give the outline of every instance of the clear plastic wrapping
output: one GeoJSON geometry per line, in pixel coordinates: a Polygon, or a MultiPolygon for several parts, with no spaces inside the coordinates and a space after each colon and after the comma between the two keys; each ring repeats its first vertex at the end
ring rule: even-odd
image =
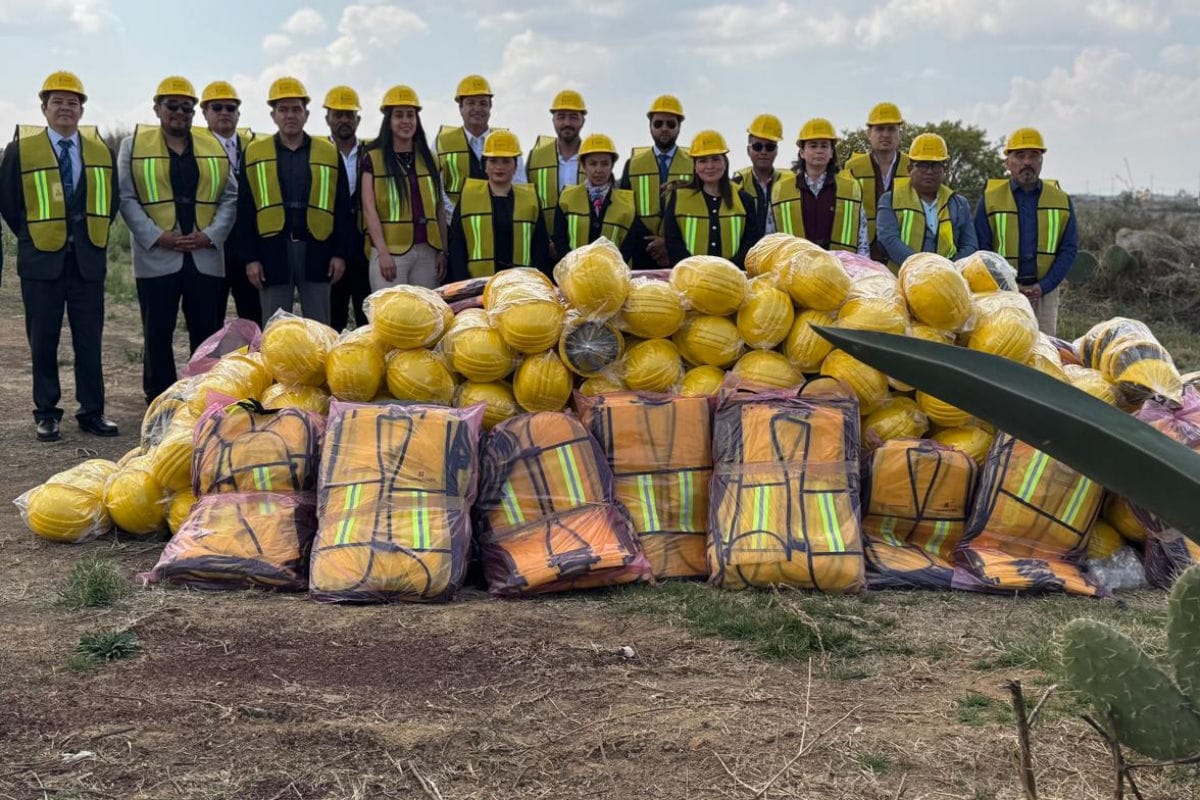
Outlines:
{"type": "Polygon", "coordinates": [[[730,374],[736,377],[740,383],[760,388],[775,389],[785,389],[799,387],[804,381],[804,377],[783,354],[770,350],[750,350],[741,356],[731,369],[730,374]]]}
{"type": "Polygon", "coordinates": [[[863,414],[869,414],[885,401],[889,395],[889,384],[885,374],[839,349],[834,349],[823,360],[820,367],[820,374],[842,381],[855,395],[863,414]]]}
{"type": "Polygon", "coordinates": [[[174,383],[151,401],[143,417],[140,432],[140,442],[143,449],[151,447],[158,443],[167,432],[176,415],[189,415],[188,402],[192,394],[196,378],[182,378],[174,383]]]}
{"type": "Polygon", "coordinates": [[[788,261],[781,274],[780,280],[797,306],[801,308],[822,311],[836,311],[845,302],[852,286],[852,280],[842,263],[832,254],[818,248],[800,250],[788,261]]]}
{"type": "Polygon", "coordinates": [[[973,349],[998,355],[1022,363],[1027,363],[1038,339],[1039,331],[1036,317],[1028,300],[1024,295],[1014,292],[998,291],[973,296],[975,308],[974,326],[966,337],[966,346],[973,349]]]}
{"type": "Polygon", "coordinates": [[[803,250],[820,250],[818,246],[802,238],[787,233],[777,232],[764,236],[748,250],[745,259],[746,274],[751,278],[767,274],[780,273],[795,254],[803,250]]]}
{"type": "Polygon", "coordinates": [[[262,353],[267,367],[277,383],[285,383],[319,386],[325,383],[325,362],[337,335],[330,327],[316,321],[296,316],[281,310],[275,312],[267,322],[261,342],[262,353]]]}
{"type": "Polygon", "coordinates": [[[1075,365],[1067,365],[1062,368],[1066,381],[1082,391],[1110,405],[1116,406],[1118,402],[1116,389],[1100,371],[1087,367],[1075,365]]]}
{"type": "Polygon", "coordinates": [[[483,430],[489,430],[500,422],[521,412],[510,384],[502,381],[492,382],[479,382],[467,381],[459,385],[454,398],[454,407],[465,408],[481,404],[485,407],[482,419],[483,430]]]}
{"type": "Polygon", "coordinates": [[[165,525],[165,491],[154,474],[149,456],[143,455],[133,458],[108,477],[104,490],[104,506],[114,525],[121,530],[137,537],[158,533],[165,525]]]}
{"type": "Polygon", "coordinates": [[[679,350],[670,339],[648,339],[636,343],[626,351],[622,360],[619,373],[622,383],[631,390],[655,392],[672,392],[679,386],[683,378],[684,372],[679,350]]]}
{"type": "Polygon", "coordinates": [[[558,411],[565,407],[570,398],[573,385],[573,376],[554,349],[540,353],[527,356],[522,360],[513,377],[513,392],[519,406],[527,412],[550,411],[558,411]]]}
{"type": "Polygon", "coordinates": [[[270,409],[279,409],[292,408],[311,412],[322,416],[327,415],[331,398],[328,392],[321,387],[305,385],[295,385],[278,383],[270,386],[263,392],[261,402],[264,407],[270,409]]]}
{"type": "Polygon", "coordinates": [[[450,325],[454,314],[445,300],[434,291],[420,286],[406,284],[384,288],[372,293],[364,302],[364,312],[370,322],[374,334],[384,347],[405,350],[434,346],[450,325]]]}
{"type": "Polygon", "coordinates": [[[613,476],[598,444],[576,418],[568,413],[549,412],[517,416],[498,425],[486,437],[483,450],[479,497],[474,511],[485,577],[490,594],[520,595],[613,585],[648,579],[651,568],[634,534],[628,512],[613,499],[613,476]]]}
{"type": "Polygon", "coordinates": [[[1183,386],[1181,377],[1170,355],[1154,336],[1147,325],[1141,321],[1118,317],[1093,326],[1086,334],[1074,343],[1074,347],[1084,365],[1100,371],[1106,379],[1116,386],[1120,402],[1127,407],[1135,407],[1151,396],[1160,396],[1179,404],[1181,399],[1183,386]]]}
{"type": "Polygon", "coordinates": [[[744,344],[740,337],[736,324],[724,316],[688,314],[681,328],[674,335],[672,339],[682,357],[693,366],[710,365],[724,368],[734,363],[743,352],[744,344]]]}
{"type": "Polygon", "coordinates": [[[386,366],[383,347],[374,333],[372,326],[368,324],[339,335],[327,357],[325,371],[330,393],[342,400],[356,402],[367,402],[377,395],[383,383],[386,366]]]}
{"type": "Polygon", "coordinates": [[[316,488],[317,466],[325,424],[324,418],[314,413],[293,408],[274,410],[264,408],[256,403],[242,402],[222,408],[213,408],[196,424],[192,470],[194,493],[198,498],[208,494],[248,492],[295,492],[312,491],[316,488]]]}
{"type": "Polygon", "coordinates": [[[45,482],[26,491],[14,501],[28,529],[39,537],[52,541],[66,543],[79,543],[91,540],[109,531],[113,525],[104,503],[105,484],[118,469],[115,463],[101,459],[89,459],[54,475],[45,482]]]}
{"type": "Polygon", "coordinates": [[[832,326],[836,324],[837,318],[833,312],[809,310],[797,311],[792,327],[783,343],[783,352],[794,366],[803,373],[816,373],[824,359],[833,349],[832,343],[822,337],[814,330],[812,326],[832,326]]]}
{"type": "Polygon", "coordinates": [[[483,295],[483,304],[490,320],[510,348],[520,354],[532,355],[555,347],[561,335],[566,309],[553,285],[541,272],[528,268],[513,268],[500,271],[491,277],[483,295]]]}
{"type": "Polygon", "coordinates": [[[751,280],[748,284],[746,298],[736,317],[739,335],[749,348],[764,350],[773,349],[786,338],[794,323],[795,311],[791,299],[787,293],[777,288],[772,276],[763,276],[751,280]]]}
{"type": "Polygon", "coordinates": [[[456,388],[455,377],[442,354],[426,348],[392,351],[386,358],[386,385],[391,396],[401,401],[450,405],[456,388]]]}
{"type": "Polygon", "coordinates": [[[235,401],[249,399],[258,400],[272,381],[272,374],[261,352],[242,353],[238,352],[224,356],[205,373],[195,378],[190,391],[188,406],[193,418],[198,418],[213,403],[222,405],[235,401]]]}
{"type": "Polygon", "coordinates": [[[957,260],[953,264],[967,282],[972,293],[987,293],[999,291],[1018,292],[1017,271],[1005,258],[994,252],[980,250],[969,256],[957,260]]]}
{"type": "Polygon", "coordinates": [[[192,486],[191,473],[193,450],[193,429],[180,424],[172,426],[161,442],[147,451],[151,471],[165,492],[176,493],[192,486]]]}
{"type": "Polygon", "coordinates": [[[1064,371],[1061,354],[1053,339],[1040,331],[1038,337],[1034,345],[1031,356],[1027,363],[1027,365],[1061,381],[1071,383],[1064,371]]]}
{"type": "Polygon", "coordinates": [[[850,329],[878,331],[902,335],[907,332],[909,322],[906,304],[899,291],[895,278],[889,274],[872,274],[860,279],[853,284],[838,312],[837,326],[850,329]]]}
{"type": "Polygon", "coordinates": [[[747,275],[731,262],[719,256],[697,255],[683,259],[672,268],[669,283],[684,296],[690,309],[699,314],[719,316],[733,315],[743,303],[747,287],[747,275]]]}
{"type": "Polygon", "coordinates": [[[627,297],[616,319],[616,325],[627,333],[645,339],[671,337],[685,321],[684,296],[668,282],[644,277],[636,277],[631,280],[627,297]]]}
{"type": "Polygon", "coordinates": [[[194,352],[186,365],[181,371],[181,375],[187,377],[205,373],[223,357],[236,352],[246,353],[259,351],[262,333],[258,325],[253,321],[239,318],[234,318],[227,321],[220,330],[208,337],[194,352]]]}
{"type": "Polygon", "coordinates": [[[455,371],[462,374],[467,380],[486,383],[500,380],[508,376],[516,366],[516,356],[490,321],[486,311],[479,309],[469,309],[458,313],[439,345],[455,371]]]}
{"type": "Polygon", "coordinates": [[[920,322],[940,330],[957,331],[968,326],[972,319],[973,307],[970,290],[967,282],[950,261],[935,253],[915,253],[904,261],[899,270],[897,283],[913,317],[920,322]]]}
{"type": "Polygon", "coordinates": [[[872,449],[888,441],[896,439],[920,439],[929,430],[929,420],[913,399],[902,395],[891,395],[862,419],[861,426],[862,449],[872,449]]]}
{"type": "Polygon", "coordinates": [[[453,599],[465,576],[472,534],[469,510],[476,498],[483,405],[457,409],[426,405],[376,405],[332,403],[321,463],[318,504],[318,531],[313,547],[309,580],[311,597],[322,602],[436,601],[453,599]]]}
{"type": "Polygon", "coordinates": [[[943,445],[959,449],[970,457],[981,467],[986,463],[994,438],[993,434],[975,424],[969,424],[963,426],[944,428],[935,432],[931,438],[943,445]]]}
{"type": "Polygon", "coordinates": [[[718,367],[707,365],[700,365],[687,370],[682,377],[679,394],[686,397],[715,397],[721,389],[726,377],[725,371],[718,367]]]}
{"type": "Polygon", "coordinates": [[[611,368],[618,363],[625,350],[625,340],[619,329],[612,322],[589,320],[572,312],[568,313],[558,345],[558,353],[562,362],[575,374],[584,377],[593,377],[611,368]]]}
{"type": "Polygon", "coordinates": [[[605,237],[601,237],[593,242],[570,251],[558,262],[553,271],[555,282],[569,304],[584,320],[602,322],[607,320],[620,310],[628,295],[630,280],[630,271],[617,247],[605,237]]]}

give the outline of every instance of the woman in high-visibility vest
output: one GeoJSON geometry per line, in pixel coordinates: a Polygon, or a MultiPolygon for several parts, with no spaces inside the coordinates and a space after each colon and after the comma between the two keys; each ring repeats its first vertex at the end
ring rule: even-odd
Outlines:
{"type": "Polygon", "coordinates": [[[693,161],[694,176],[690,185],[672,188],[663,209],[663,232],[671,265],[693,255],[710,255],[723,257],[742,267],[746,253],[761,236],[754,198],[730,182],[728,148],[721,134],[710,129],[697,133],[690,150],[693,161]]]}
{"type": "Polygon", "coordinates": [[[361,165],[364,178],[361,182],[362,221],[370,255],[369,276],[372,291],[394,285],[411,284],[434,288],[445,278],[447,266],[445,209],[440,201],[442,190],[440,174],[420,119],[421,108],[417,95],[410,87],[400,85],[391,88],[384,96],[381,107],[383,116],[378,137],[369,144],[361,165]]]}
{"type": "Polygon", "coordinates": [[[839,174],[836,152],[838,137],[831,122],[822,118],[813,118],[804,123],[797,139],[798,157],[793,166],[795,178],[776,181],[772,188],[771,204],[776,230],[804,238],[828,250],[839,250],[868,255],[870,251],[866,217],[862,212],[862,193],[858,181],[847,174],[839,174]]]}
{"type": "Polygon", "coordinates": [[[625,262],[630,261],[638,244],[651,234],[636,213],[632,190],[617,189],[613,174],[617,155],[614,144],[608,136],[598,133],[587,136],[579,150],[580,165],[585,177],[584,182],[563,188],[557,205],[552,241],[560,258],[572,250],[590,243],[603,236],[619,248],[625,262]]]}

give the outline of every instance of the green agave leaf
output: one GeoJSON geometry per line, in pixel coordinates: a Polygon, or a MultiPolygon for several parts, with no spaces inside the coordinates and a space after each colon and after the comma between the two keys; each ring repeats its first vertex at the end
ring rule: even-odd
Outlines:
{"type": "Polygon", "coordinates": [[[859,360],[990,423],[1153,512],[1200,544],[1200,456],[1148,425],[1066,383],[1005,358],[959,347],[885,333],[813,326],[821,336],[859,360]]]}

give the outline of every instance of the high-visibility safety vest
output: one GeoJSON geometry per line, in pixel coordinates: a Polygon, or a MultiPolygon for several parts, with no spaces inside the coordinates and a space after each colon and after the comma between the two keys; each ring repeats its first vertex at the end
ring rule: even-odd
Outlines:
{"type": "MultiPolygon", "coordinates": [[[[496,270],[495,260],[491,193],[488,180],[469,179],[463,188],[459,205],[461,220],[468,251],[468,271],[471,277],[482,277],[494,274],[496,270]]],[[[532,244],[534,230],[540,213],[536,194],[530,185],[513,184],[511,188],[514,200],[513,217],[513,241],[512,266],[531,266],[532,244]]]]}
{"type": "MultiPolygon", "coordinates": [[[[830,250],[857,251],[862,203],[862,191],[855,180],[840,174],[836,177],[836,203],[829,247],[830,250]]],[[[797,184],[805,179],[797,174],[793,179],[778,179],[772,187],[771,206],[777,231],[808,239],[804,226],[802,208],[803,196],[797,184]]]]}
{"type": "Polygon", "coordinates": [[[467,180],[476,177],[471,174],[471,161],[473,154],[470,148],[465,130],[462,126],[457,127],[441,126],[438,133],[436,145],[444,190],[456,206],[467,180]]]}
{"type": "MultiPolygon", "coordinates": [[[[57,157],[45,127],[20,138],[18,154],[26,216],[26,229],[35,248],[43,252],[56,252],[66,245],[68,238],[68,201],[65,197],[57,157]]],[[[112,154],[99,136],[81,129],[83,180],[86,184],[85,210],[88,238],[95,247],[104,248],[108,243],[113,186],[114,164],[112,154]]]]}
{"type": "MultiPolygon", "coordinates": [[[[255,207],[257,232],[262,238],[278,235],[284,228],[286,220],[278,173],[275,136],[264,136],[253,140],[245,149],[245,168],[255,207]]],[[[308,232],[315,240],[324,241],[332,234],[334,225],[334,207],[337,191],[338,168],[341,162],[337,148],[326,139],[310,138],[309,163],[311,177],[306,217],[308,232]]]]}
{"type": "MultiPolygon", "coordinates": [[[[656,235],[661,235],[662,187],[659,178],[659,169],[654,148],[648,147],[638,147],[633,150],[628,166],[628,176],[635,200],[635,210],[650,231],[656,235]]],[[[693,173],[693,162],[687,149],[682,147],[678,147],[668,167],[668,180],[681,184],[690,183],[693,173]]]]}
{"type": "MultiPolygon", "coordinates": [[[[754,174],[753,167],[745,167],[735,172],[731,180],[732,180],[735,186],[740,184],[741,188],[753,197],[758,197],[758,184],[754,174]]],[[[777,183],[793,173],[783,170],[775,169],[771,184],[772,189],[776,183],[777,183]]]]}
{"type": "MultiPolygon", "coordinates": [[[[892,193],[892,205],[900,231],[900,238],[915,252],[922,252],[926,228],[925,212],[921,199],[911,185],[909,178],[897,178],[894,183],[892,193]]],[[[943,184],[939,186],[937,199],[938,213],[937,246],[936,252],[946,258],[953,259],[957,252],[949,209],[950,198],[956,193],[943,184]]],[[[889,268],[894,271],[898,270],[900,265],[893,261],[889,261],[889,268]]]]}
{"type": "MultiPolygon", "coordinates": [[[[569,245],[572,250],[590,243],[589,235],[592,206],[586,185],[577,185],[564,188],[558,203],[566,219],[569,245]]],[[[605,211],[601,226],[601,234],[620,248],[635,218],[633,191],[613,188],[609,194],[609,203],[605,211]]]]}
{"type": "MultiPolygon", "coordinates": [[[[707,202],[701,189],[681,188],[675,192],[675,218],[685,245],[691,255],[708,255],[709,230],[711,223],[707,202]]],[[[720,257],[731,260],[740,247],[746,224],[747,213],[738,189],[734,187],[732,193],[732,207],[721,201],[718,212],[720,247],[720,257]]]]}
{"type": "MultiPolygon", "coordinates": [[[[139,203],[158,228],[165,231],[175,230],[177,224],[175,198],[170,175],[170,155],[160,126],[138,126],[134,132],[131,153],[131,175],[139,203]]],[[[222,144],[207,130],[192,129],[191,134],[192,148],[199,174],[194,200],[195,206],[195,223],[197,230],[203,230],[211,224],[220,198],[229,178],[229,162],[228,155],[222,144]]]]}
{"type": "MultiPolygon", "coordinates": [[[[847,162],[841,174],[850,176],[860,184],[863,206],[867,216],[869,241],[874,242],[876,238],[876,217],[877,213],[876,178],[871,153],[854,153],[847,162]]],[[[893,180],[908,177],[911,161],[909,155],[900,151],[893,175],[893,180]]]]}
{"type": "MultiPolygon", "coordinates": [[[[380,146],[367,151],[374,171],[373,187],[375,198],[375,205],[389,253],[400,256],[412,248],[414,240],[414,223],[411,197],[406,193],[402,198],[396,181],[408,181],[408,177],[400,174],[389,175],[386,169],[386,158],[380,146]]],[[[440,251],[443,247],[437,223],[437,204],[439,200],[435,178],[429,171],[423,159],[417,156],[414,160],[425,222],[426,241],[432,247],[440,251]]],[[[369,236],[364,223],[363,230],[369,244],[369,236]]]]}
{"type": "MultiPolygon", "coordinates": [[[[556,137],[539,136],[526,162],[526,173],[529,183],[534,186],[548,231],[553,229],[555,212],[559,199],[558,151],[556,137]]],[[[583,184],[585,176],[582,167],[577,170],[577,184],[583,184]]]]}
{"type": "MultiPolygon", "coordinates": [[[[1038,228],[1036,262],[1038,279],[1043,278],[1049,270],[1055,259],[1070,217],[1070,203],[1068,195],[1059,187],[1057,181],[1043,180],[1037,208],[1038,228]]],[[[1007,259],[1014,268],[1019,267],[1019,228],[1017,208],[1009,179],[988,180],[984,196],[985,210],[992,233],[994,250],[1007,259]]]]}

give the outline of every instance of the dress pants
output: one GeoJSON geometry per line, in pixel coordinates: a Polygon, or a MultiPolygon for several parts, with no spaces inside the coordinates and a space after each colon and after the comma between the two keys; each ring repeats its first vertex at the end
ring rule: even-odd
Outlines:
{"type": "Polygon", "coordinates": [[[226,245],[225,250],[225,274],[223,311],[227,305],[230,294],[233,298],[237,317],[241,319],[247,319],[261,326],[262,312],[258,289],[250,283],[245,271],[245,265],[236,256],[234,246],[226,245]]]}
{"type": "Polygon", "coordinates": [[[143,390],[148,403],[177,380],[173,341],[181,303],[189,339],[191,353],[222,326],[224,319],[224,282],[222,278],[204,274],[198,271],[190,254],[185,254],[180,271],[168,275],[136,279],[144,335],[143,390]]]}
{"type": "Polygon", "coordinates": [[[1036,299],[1031,299],[1031,305],[1037,318],[1040,332],[1050,336],[1056,336],[1061,287],[1058,287],[1054,290],[1036,299]]]}
{"type": "Polygon", "coordinates": [[[328,281],[314,282],[306,279],[306,241],[289,241],[287,245],[289,266],[291,273],[291,280],[286,283],[265,285],[260,292],[260,298],[263,316],[262,321],[264,327],[274,313],[279,310],[292,313],[297,290],[299,294],[302,313],[304,317],[329,325],[331,320],[330,284],[328,281]]]}
{"type": "Polygon", "coordinates": [[[435,290],[439,285],[437,273],[436,259],[438,251],[426,243],[413,245],[407,253],[394,257],[396,268],[396,278],[392,281],[386,281],[382,276],[379,264],[379,252],[372,247],[369,264],[370,287],[373,291],[392,286],[411,284],[435,290]]]}
{"type": "Polygon", "coordinates": [[[367,325],[367,319],[363,309],[364,300],[371,292],[371,285],[368,276],[368,267],[366,257],[360,252],[356,252],[346,260],[346,269],[340,280],[330,285],[331,307],[331,327],[340,332],[344,330],[351,316],[355,321],[355,327],[367,325]]]}
{"type": "Polygon", "coordinates": [[[101,348],[104,317],[104,280],[83,280],[74,255],[68,252],[60,276],[50,280],[20,278],[27,336],[30,347],[33,382],[34,417],[38,421],[45,419],[61,420],[64,412],[58,406],[61,396],[58,368],[58,348],[65,307],[71,331],[74,359],[74,373],[79,410],[76,418],[103,416],[105,397],[101,358],[101,348]]]}

